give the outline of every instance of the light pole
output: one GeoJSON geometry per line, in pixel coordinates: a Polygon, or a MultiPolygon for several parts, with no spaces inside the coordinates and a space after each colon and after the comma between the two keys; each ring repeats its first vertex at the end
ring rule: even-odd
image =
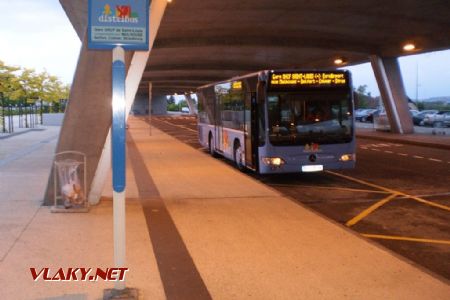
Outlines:
{"type": "Polygon", "coordinates": [[[4,101],[3,92],[0,92],[0,95],[2,110],[1,120],[2,124],[2,132],[5,133],[6,133],[5,122],[5,118],[4,101]]]}
{"type": "Polygon", "coordinates": [[[43,107],[43,100],[40,98],[39,97],[40,103],[40,125],[43,125],[43,111],[42,113],[43,107]]]}

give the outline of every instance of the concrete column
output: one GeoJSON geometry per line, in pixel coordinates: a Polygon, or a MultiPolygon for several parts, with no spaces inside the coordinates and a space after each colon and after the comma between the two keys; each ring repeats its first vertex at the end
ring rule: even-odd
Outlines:
{"type": "Polygon", "coordinates": [[[406,134],[414,132],[414,129],[411,116],[409,110],[408,103],[404,87],[400,69],[397,58],[382,58],[373,54],[370,58],[375,77],[380,91],[381,96],[390,124],[392,133],[406,134]]]}
{"type": "MultiPolygon", "coordinates": [[[[107,173],[110,168],[110,137],[109,132],[111,124],[111,101],[112,97],[111,74],[112,56],[111,51],[91,51],[87,49],[87,41],[85,36],[69,98],[69,104],[67,108],[56,151],[75,150],[83,152],[87,155],[87,190],[89,202],[93,204],[97,203],[106,180],[107,173]]],[[[151,50],[127,53],[126,64],[127,68],[126,85],[126,107],[128,115],[135,96],[151,50]]],[[[150,11],[150,28],[149,48],[152,48],[157,32],[167,4],[167,0],[152,0],[150,11]]],[[[53,173],[52,171],[43,204],[51,205],[53,201],[53,173]]]]}
{"type": "MultiPolygon", "coordinates": [[[[112,95],[111,88],[111,65],[112,55],[110,51],[89,51],[87,48],[87,41],[85,36],[82,47],[77,67],[71,89],[69,100],[56,149],[56,153],[70,150],[79,151],[87,155],[86,177],[87,187],[89,191],[90,184],[94,175],[96,166],[102,150],[111,122],[111,99],[112,95]]],[[[53,187],[53,172],[52,170],[43,204],[52,205],[54,194],[53,187]]]]}
{"type": "Polygon", "coordinates": [[[186,94],[186,96],[185,96],[190,112],[190,114],[197,114],[197,109],[195,105],[194,100],[191,95],[192,94],[186,94]]]}
{"type": "Polygon", "coordinates": [[[152,114],[155,115],[163,115],[167,114],[167,99],[165,95],[155,96],[154,94],[152,97],[152,114]]]}

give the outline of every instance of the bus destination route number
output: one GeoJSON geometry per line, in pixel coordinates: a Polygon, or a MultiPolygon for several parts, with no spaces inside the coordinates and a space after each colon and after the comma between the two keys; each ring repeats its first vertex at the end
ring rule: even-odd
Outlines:
{"type": "Polygon", "coordinates": [[[306,87],[335,86],[344,86],[348,83],[344,72],[294,72],[292,73],[272,73],[270,77],[270,84],[273,88],[278,87],[286,86],[295,87],[306,87]]]}

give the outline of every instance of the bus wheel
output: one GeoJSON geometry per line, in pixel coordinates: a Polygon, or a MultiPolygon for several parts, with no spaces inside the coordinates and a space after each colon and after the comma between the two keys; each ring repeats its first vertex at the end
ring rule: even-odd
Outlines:
{"type": "Polygon", "coordinates": [[[241,171],[245,170],[244,169],[244,165],[242,159],[242,148],[239,141],[236,141],[234,145],[234,161],[236,165],[237,168],[241,171]]]}
{"type": "Polygon", "coordinates": [[[208,140],[208,146],[209,154],[214,157],[216,156],[216,154],[213,148],[212,141],[212,135],[210,132],[208,140]]]}

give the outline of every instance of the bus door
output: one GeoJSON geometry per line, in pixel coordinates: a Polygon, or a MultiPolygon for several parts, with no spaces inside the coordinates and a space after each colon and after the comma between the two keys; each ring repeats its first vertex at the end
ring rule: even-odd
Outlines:
{"type": "Polygon", "coordinates": [[[223,152],[223,133],[222,112],[223,109],[222,104],[222,98],[219,94],[216,99],[217,99],[215,113],[215,135],[214,133],[215,138],[214,142],[215,148],[218,152],[223,152]]]}
{"type": "Polygon", "coordinates": [[[244,134],[245,144],[245,158],[246,166],[252,170],[256,170],[257,166],[258,157],[257,152],[258,148],[258,144],[257,109],[257,100],[256,93],[252,92],[246,94],[245,101],[245,124],[244,128],[245,130],[244,134]]]}

